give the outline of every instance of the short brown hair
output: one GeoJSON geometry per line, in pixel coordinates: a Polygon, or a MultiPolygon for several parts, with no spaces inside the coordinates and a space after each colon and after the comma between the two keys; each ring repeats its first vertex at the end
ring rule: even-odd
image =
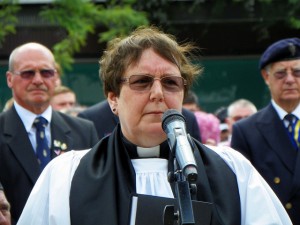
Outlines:
{"type": "Polygon", "coordinates": [[[74,95],[74,92],[69,88],[65,86],[60,85],[56,87],[54,91],[53,96],[54,96],[65,93],[73,93],[74,95]]]}
{"type": "Polygon", "coordinates": [[[119,97],[121,79],[127,68],[132,64],[137,63],[145,49],[151,48],[162,57],[178,66],[182,77],[187,80],[187,84],[185,87],[185,95],[190,87],[196,76],[202,72],[202,68],[198,65],[192,63],[192,60],[187,57],[194,56],[191,52],[198,49],[191,43],[188,43],[181,45],[177,43],[175,37],[169,34],[164,33],[155,27],[151,26],[152,27],[141,27],[132,32],[127,38],[117,38],[108,43],[108,48],[104,53],[100,60],[100,65],[99,76],[103,83],[105,96],[107,96],[109,92],[113,92],[119,97]]]}

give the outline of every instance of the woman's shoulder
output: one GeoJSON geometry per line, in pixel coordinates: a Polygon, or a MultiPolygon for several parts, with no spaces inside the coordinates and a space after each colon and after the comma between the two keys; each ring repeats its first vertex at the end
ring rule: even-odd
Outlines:
{"type": "Polygon", "coordinates": [[[46,167],[44,170],[47,172],[52,171],[52,174],[54,171],[58,171],[58,173],[61,169],[65,170],[69,170],[68,169],[72,170],[76,169],[80,161],[85,154],[91,150],[89,149],[85,149],[87,150],[72,150],[64,153],[58,156],[52,160],[50,162],[46,167]]]}
{"type": "Polygon", "coordinates": [[[204,145],[206,149],[206,151],[210,151],[215,153],[220,157],[221,157],[223,161],[224,161],[235,173],[238,168],[240,169],[243,168],[248,170],[253,168],[249,160],[245,157],[239,152],[230,147],[226,146],[216,146],[204,145]]]}

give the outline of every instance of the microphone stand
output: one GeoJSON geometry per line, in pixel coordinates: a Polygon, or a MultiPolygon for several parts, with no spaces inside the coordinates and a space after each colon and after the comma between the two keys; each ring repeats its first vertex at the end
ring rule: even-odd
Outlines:
{"type": "MultiPolygon", "coordinates": [[[[165,207],[164,214],[164,225],[173,225],[176,220],[178,225],[195,225],[193,209],[191,197],[191,193],[195,194],[197,189],[195,184],[191,183],[183,174],[183,171],[179,168],[177,160],[175,156],[176,147],[177,143],[176,142],[171,150],[174,160],[174,168],[173,166],[174,171],[170,171],[168,175],[170,183],[175,182],[175,192],[176,198],[178,205],[179,211],[175,212],[175,209],[173,205],[169,205],[165,207]]],[[[191,140],[190,136],[188,136],[192,147],[194,145],[191,140]]]]}

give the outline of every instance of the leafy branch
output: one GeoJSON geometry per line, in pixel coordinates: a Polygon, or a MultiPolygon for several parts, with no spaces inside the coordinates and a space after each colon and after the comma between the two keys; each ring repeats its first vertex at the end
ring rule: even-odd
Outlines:
{"type": "Polygon", "coordinates": [[[40,14],[41,17],[62,28],[66,31],[66,37],[61,41],[54,45],[53,50],[57,61],[61,66],[62,68],[71,69],[71,66],[74,61],[74,54],[80,51],[81,47],[85,46],[88,34],[90,33],[94,33],[97,26],[105,26],[107,30],[99,35],[99,42],[103,42],[108,41],[117,36],[127,35],[132,29],[140,25],[149,24],[145,13],[135,11],[130,7],[135,1],[124,1],[123,5],[119,5],[113,0],[105,9],[103,5],[97,5],[89,1],[77,0],[56,0],[53,4],[44,9],[40,14]]]}
{"type": "Polygon", "coordinates": [[[0,33],[0,47],[2,47],[3,42],[4,42],[7,35],[16,33],[15,27],[18,21],[16,15],[20,8],[17,3],[17,1],[5,0],[1,1],[0,2],[0,28],[1,26],[0,33]]]}

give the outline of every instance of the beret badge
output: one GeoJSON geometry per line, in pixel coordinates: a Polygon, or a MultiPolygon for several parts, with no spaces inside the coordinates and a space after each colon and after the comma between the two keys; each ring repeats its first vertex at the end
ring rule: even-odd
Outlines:
{"type": "Polygon", "coordinates": [[[272,44],[265,50],[260,59],[259,64],[259,69],[262,69],[266,66],[272,63],[282,61],[293,60],[300,59],[300,39],[298,38],[286,38],[288,39],[283,39],[276,42],[272,44]]]}
{"type": "Polygon", "coordinates": [[[289,43],[288,46],[289,50],[291,54],[291,56],[295,56],[296,52],[296,47],[293,43],[289,43]]]}

